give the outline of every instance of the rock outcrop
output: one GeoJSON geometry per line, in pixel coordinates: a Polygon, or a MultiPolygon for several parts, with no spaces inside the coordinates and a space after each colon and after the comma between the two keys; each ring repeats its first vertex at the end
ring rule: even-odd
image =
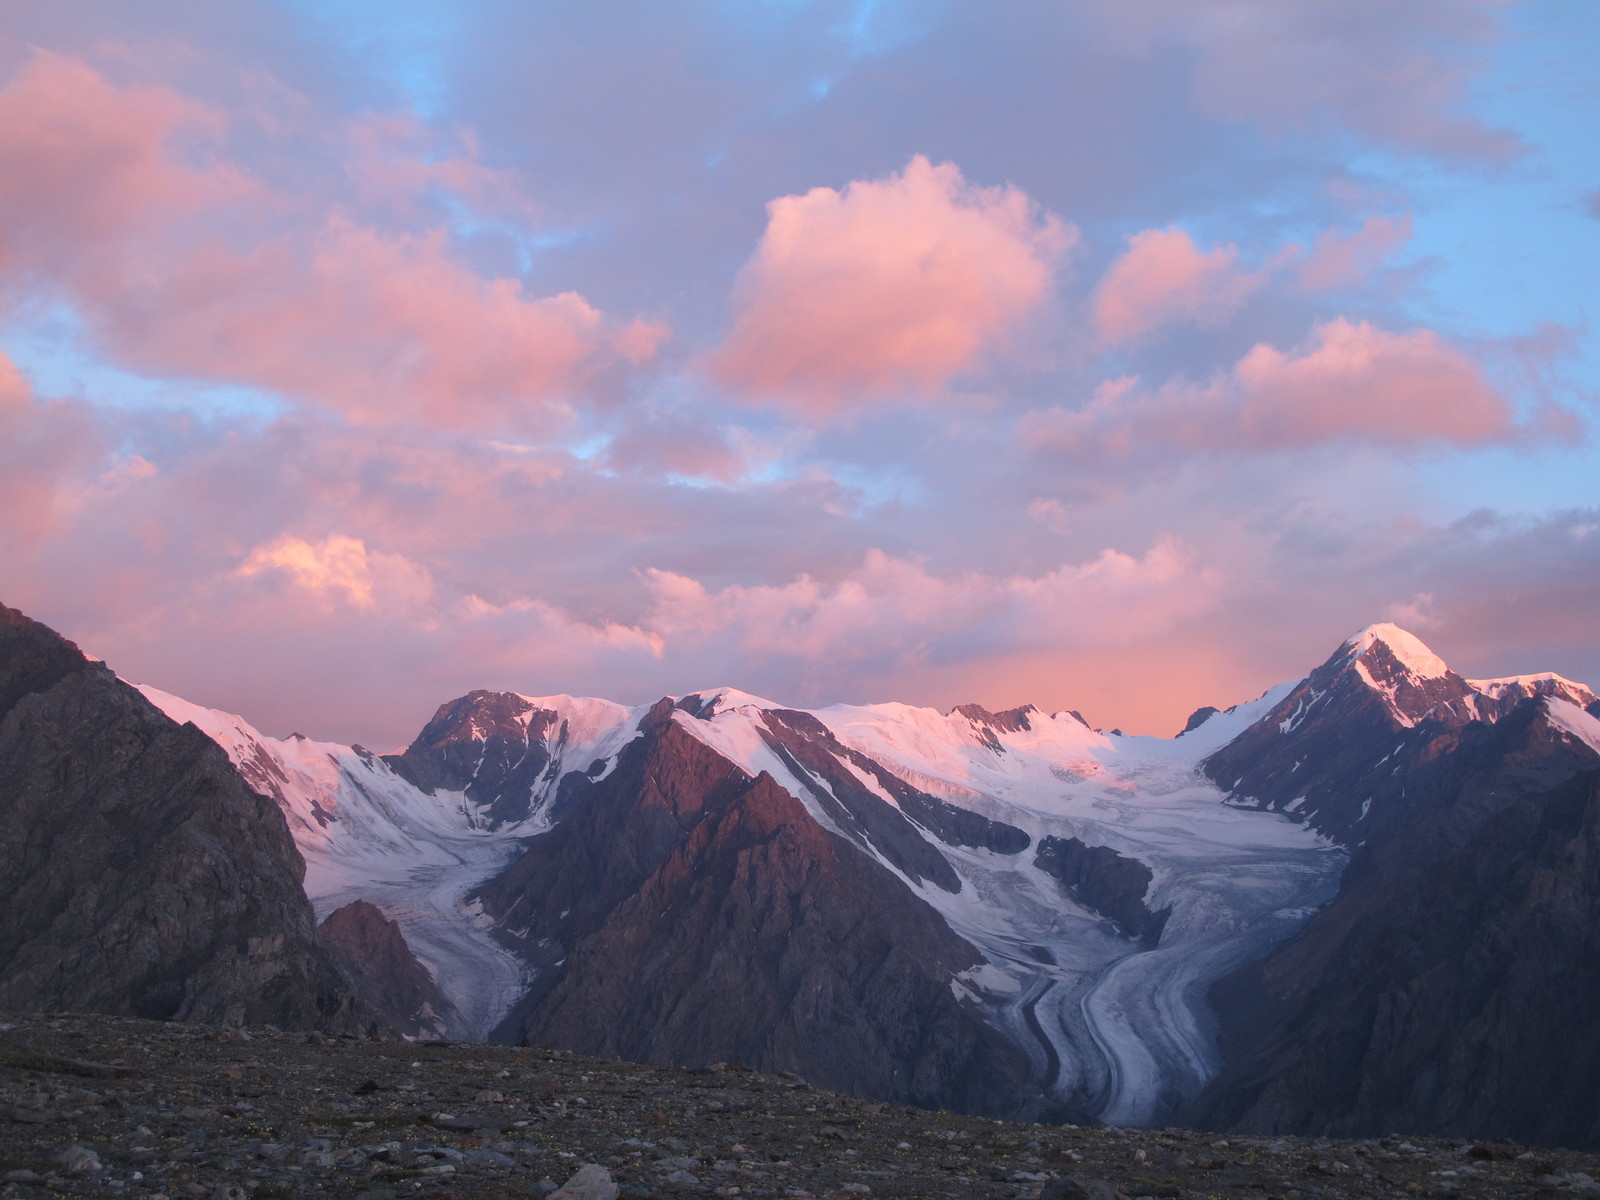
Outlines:
{"type": "Polygon", "coordinates": [[[363,1001],[383,1016],[392,1029],[411,1037],[442,1038],[459,1020],[459,1013],[439,989],[433,975],[416,959],[396,922],[386,917],[380,907],[359,899],[332,912],[318,928],[321,942],[350,974],[363,1001]]]}
{"type": "Polygon", "coordinates": [[[371,1024],[371,1017],[355,999],[350,981],[317,943],[312,912],[300,885],[304,867],[277,806],[249,789],[218,746],[192,726],[179,726],[78,648],[22,614],[0,606],[0,1009],[85,1011],[167,1019],[349,1028],[371,1024]]]}
{"type": "Polygon", "coordinates": [[[1408,634],[1391,626],[1377,626],[1350,640],[1285,696],[1266,716],[1204,760],[1204,772],[1235,799],[1294,815],[1338,841],[1352,845],[1393,820],[1403,793],[1396,768],[1452,753],[1461,730],[1479,720],[1481,695],[1408,634]]]}
{"type": "Polygon", "coordinates": [[[1123,932],[1149,946],[1155,946],[1171,913],[1170,907],[1153,912],[1145,902],[1154,875],[1147,865],[1104,846],[1089,846],[1079,839],[1048,836],[1040,840],[1035,857],[1035,864],[1056,880],[1075,902],[1108,918],[1123,932]]]}
{"type": "Polygon", "coordinates": [[[403,754],[384,756],[398,774],[426,792],[439,790],[460,791],[480,809],[489,827],[515,822],[528,816],[531,795],[553,761],[545,743],[551,733],[559,733],[559,715],[542,709],[515,693],[475,691],[441,707],[403,754]]]}

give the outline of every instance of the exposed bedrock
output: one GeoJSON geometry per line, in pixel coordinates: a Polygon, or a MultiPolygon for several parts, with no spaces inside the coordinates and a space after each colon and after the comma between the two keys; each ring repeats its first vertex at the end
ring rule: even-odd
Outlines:
{"type": "Polygon", "coordinates": [[[490,828],[522,820],[528,816],[530,798],[552,763],[546,740],[554,728],[559,740],[565,732],[556,713],[537,708],[520,694],[478,690],[441,706],[416,739],[401,754],[384,756],[397,774],[428,793],[439,790],[462,791],[479,809],[490,828]]]}
{"type": "Polygon", "coordinates": [[[1057,881],[1075,902],[1112,920],[1123,932],[1149,946],[1156,945],[1171,913],[1171,906],[1154,912],[1144,902],[1153,874],[1149,866],[1105,846],[1089,846],[1076,837],[1046,836],[1039,841],[1034,863],[1057,881]]]}
{"type": "Polygon", "coordinates": [[[379,1012],[393,1029],[408,1036],[439,1038],[462,1021],[460,1014],[439,989],[433,975],[417,960],[396,922],[387,918],[378,906],[359,899],[334,910],[318,927],[320,941],[350,974],[362,999],[379,1012]]]}
{"type": "Polygon", "coordinates": [[[178,726],[101,664],[85,659],[72,644],[14,610],[0,607],[0,1009],[85,1011],[168,1019],[350,1028],[369,1026],[373,1018],[355,999],[351,982],[317,943],[312,911],[301,888],[304,866],[277,805],[249,789],[219,746],[191,725],[178,726]]]}

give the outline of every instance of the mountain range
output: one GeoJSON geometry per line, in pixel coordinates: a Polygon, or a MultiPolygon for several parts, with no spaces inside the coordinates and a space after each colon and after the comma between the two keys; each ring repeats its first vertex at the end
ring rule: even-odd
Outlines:
{"type": "Polygon", "coordinates": [[[1022,1119],[1356,1135],[1402,1130],[1600,1145],[1600,954],[1600,699],[1555,674],[1466,681],[1404,629],[1372,625],[1304,677],[1228,710],[1202,709],[1170,740],[1099,731],[1076,713],[877,704],[798,710],[725,687],[633,707],[597,699],[477,691],[443,705],[403,753],[264,735],[242,719],[122,681],[38,624],[8,609],[0,626],[0,819],[0,896],[21,897],[0,920],[0,1005],[308,1024],[383,1022],[411,1036],[532,1042],[658,1064],[740,1063],[860,1095],[1022,1119]],[[171,936],[137,955],[143,976],[123,961],[141,921],[171,936]],[[214,994],[230,971],[248,977],[244,1000],[214,994]]]}

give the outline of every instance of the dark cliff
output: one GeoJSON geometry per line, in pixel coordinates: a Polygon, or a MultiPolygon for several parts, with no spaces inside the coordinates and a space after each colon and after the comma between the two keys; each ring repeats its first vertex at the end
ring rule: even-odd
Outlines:
{"type": "Polygon", "coordinates": [[[401,754],[384,757],[399,775],[429,794],[441,789],[462,791],[478,808],[489,829],[528,817],[531,797],[554,764],[545,740],[554,732],[559,746],[566,742],[566,730],[555,713],[537,708],[524,697],[512,693],[476,691],[441,706],[411,745],[401,754]]]}
{"type": "Polygon", "coordinates": [[[1040,840],[1034,863],[1057,881],[1071,898],[1079,904],[1110,919],[1124,933],[1150,946],[1156,945],[1171,913],[1171,907],[1152,912],[1145,900],[1154,875],[1148,865],[1103,846],[1089,846],[1079,839],[1048,836],[1040,840]]]}
{"type": "Polygon", "coordinates": [[[350,981],[317,944],[312,911],[301,888],[304,867],[277,806],[249,789],[218,746],[192,726],[178,726],[102,665],[86,659],[72,644],[16,611],[0,606],[0,1009],[85,1011],[179,1020],[271,1022],[286,1027],[361,1027],[371,1020],[353,996],[350,981]]]}
{"type": "Polygon", "coordinates": [[[457,1016],[456,1008],[442,995],[432,974],[416,959],[396,922],[386,917],[382,910],[368,901],[356,900],[332,912],[319,927],[319,939],[350,974],[362,999],[385,1018],[392,1029],[412,1037],[442,1038],[457,1016]]]}
{"type": "Polygon", "coordinates": [[[1226,1068],[1201,1097],[1193,1114],[1197,1122],[1228,1130],[1355,1136],[1400,1131],[1461,1136],[1507,1136],[1526,1141],[1578,1146],[1600,1146],[1600,940],[1600,778],[1595,751],[1551,726],[1541,700],[1530,700],[1495,726],[1467,725],[1446,753],[1399,769],[1395,783],[1406,799],[1389,832],[1356,849],[1339,895],[1295,938],[1257,964],[1219,984],[1212,997],[1224,1021],[1226,1068]]]}

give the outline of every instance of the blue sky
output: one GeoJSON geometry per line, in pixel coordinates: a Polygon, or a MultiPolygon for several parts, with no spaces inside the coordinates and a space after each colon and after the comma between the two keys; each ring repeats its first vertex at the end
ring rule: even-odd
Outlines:
{"type": "Polygon", "coordinates": [[[130,676],[283,731],[397,744],[447,698],[483,686],[642,700],[724,683],[800,704],[874,700],[1077,708],[1103,725],[1170,733],[1200,703],[1230,704],[1302,673],[1367,622],[1398,619],[1473,676],[1548,670],[1600,681],[1594,278],[1600,278],[1600,23],[1585,2],[1188,0],[1029,2],[362,3],[19,0],[0,33],[0,599],[53,624],[130,676]]]}

